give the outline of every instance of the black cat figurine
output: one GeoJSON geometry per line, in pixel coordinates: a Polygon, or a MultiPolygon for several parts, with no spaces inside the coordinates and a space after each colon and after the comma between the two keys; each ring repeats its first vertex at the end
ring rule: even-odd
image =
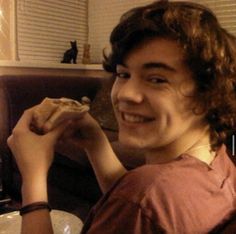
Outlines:
{"type": "Polygon", "coordinates": [[[77,47],[77,43],[76,41],[72,41],[70,42],[71,46],[71,49],[67,50],[64,54],[63,61],[62,59],[61,63],[71,63],[71,60],[73,60],[73,63],[76,64],[77,62],[76,63],[78,51],[77,47]]]}

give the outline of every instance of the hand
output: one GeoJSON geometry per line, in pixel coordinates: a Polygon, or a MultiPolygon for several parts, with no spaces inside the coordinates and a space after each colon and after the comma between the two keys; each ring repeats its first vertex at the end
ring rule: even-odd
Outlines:
{"type": "Polygon", "coordinates": [[[53,160],[54,152],[54,147],[59,137],[67,126],[65,123],[64,123],[48,133],[44,135],[38,135],[30,130],[30,123],[31,125],[34,110],[35,106],[33,108],[26,110],[22,116],[13,130],[12,135],[8,138],[7,142],[11,150],[15,157],[17,164],[22,176],[23,180],[28,180],[34,177],[46,177],[49,169],[53,160]]]}
{"type": "Polygon", "coordinates": [[[91,149],[96,148],[99,143],[101,139],[105,137],[105,136],[101,128],[95,119],[88,113],[86,113],[79,119],[71,121],[70,123],[66,129],[63,133],[58,143],[59,148],[65,148],[62,146],[65,146],[71,148],[77,148],[77,147],[85,149],[85,151],[89,151],[91,149]]]}
{"type": "Polygon", "coordinates": [[[104,136],[100,127],[96,121],[88,114],[89,106],[88,107],[89,101],[87,97],[82,97],[81,103],[75,100],[66,98],[54,99],[56,98],[45,98],[34,110],[32,125],[35,132],[45,134],[52,131],[56,127],[60,124],[63,124],[67,122],[70,122],[63,137],[62,144],[57,144],[58,148],[64,151],[65,147],[71,149],[75,147],[77,148],[80,147],[86,149],[93,147],[98,140],[100,136],[104,136]]]}

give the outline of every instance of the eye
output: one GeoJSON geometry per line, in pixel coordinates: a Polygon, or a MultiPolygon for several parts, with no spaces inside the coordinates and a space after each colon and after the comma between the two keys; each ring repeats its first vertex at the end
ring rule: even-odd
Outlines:
{"type": "Polygon", "coordinates": [[[115,74],[117,78],[127,79],[130,78],[130,74],[126,72],[118,72],[115,74]]]}
{"type": "Polygon", "coordinates": [[[167,79],[159,77],[152,77],[148,78],[148,81],[152,83],[157,84],[168,83],[167,79]]]}

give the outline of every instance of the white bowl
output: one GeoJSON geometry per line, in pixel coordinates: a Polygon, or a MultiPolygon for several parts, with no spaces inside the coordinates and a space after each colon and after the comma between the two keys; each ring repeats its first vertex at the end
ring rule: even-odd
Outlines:
{"type": "MultiPolygon", "coordinates": [[[[52,223],[53,225],[53,229],[55,234],[76,234],[80,233],[81,230],[83,225],[82,221],[76,216],[70,213],[64,211],[56,210],[52,210],[50,214],[51,214],[52,223]]],[[[21,226],[21,216],[20,216],[18,211],[14,211],[14,212],[7,213],[2,215],[0,215],[0,234],[20,234],[21,226]]]]}

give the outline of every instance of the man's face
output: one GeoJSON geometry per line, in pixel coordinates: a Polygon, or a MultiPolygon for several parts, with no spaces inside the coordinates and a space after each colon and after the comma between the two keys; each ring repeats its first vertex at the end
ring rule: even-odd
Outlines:
{"type": "Polygon", "coordinates": [[[195,88],[195,84],[190,71],[183,61],[183,52],[176,42],[159,38],[151,40],[132,50],[125,59],[124,64],[117,65],[117,76],[112,91],[112,101],[119,126],[119,138],[120,142],[128,146],[148,150],[153,150],[177,144],[177,146],[185,144],[192,140],[191,138],[195,129],[202,128],[202,116],[196,115],[192,112],[193,105],[193,101],[191,97],[195,88]]]}

